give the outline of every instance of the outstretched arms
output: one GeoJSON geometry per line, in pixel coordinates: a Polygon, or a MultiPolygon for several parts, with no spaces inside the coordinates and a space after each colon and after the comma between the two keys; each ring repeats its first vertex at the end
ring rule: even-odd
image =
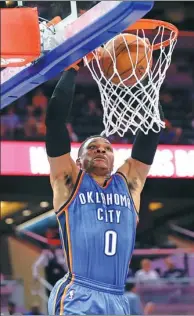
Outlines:
{"type": "MultiPolygon", "coordinates": [[[[50,173],[52,188],[53,186],[54,195],[56,195],[56,187],[59,187],[60,182],[65,185],[66,179],[71,179],[72,183],[75,183],[79,170],[75,163],[72,159],[70,155],[70,138],[66,126],[67,119],[71,109],[75,87],[75,79],[77,73],[75,69],[71,68],[63,73],[59,81],[56,86],[48,105],[46,116],[46,149],[50,165],[50,173]]],[[[60,188],[61,191],[61,185],[60,188]]]]}
{"type": "MultiPolygon", "coordinates": [[[[139,210],[139,196],[143,188],[148,174],[151,166],[153,162],[156,151],[159,142],[160,134],[162,133],[156,133],[150,130],[146,136],[142,131],[138,131],[133,145],[132,152],[131,156],[118,171],[124,174],[128,182],[129,187],[133,196],[135,196],[135,200],[137,200],[136,207],[139,210]]],[[[161,119],[164,120],[164,117],[161,105],[159,105],[159,110],[161,119]]]]}

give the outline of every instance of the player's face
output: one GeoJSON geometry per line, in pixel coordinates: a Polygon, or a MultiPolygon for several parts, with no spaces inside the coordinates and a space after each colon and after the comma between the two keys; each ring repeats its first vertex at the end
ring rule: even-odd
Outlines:
{"type": "Polygon", "coordinates": [[[82,169],[83,169],[90,173],[91,172],[95,172],[98,176],[102,175],[102,176],[111,174],[113,168],[114,158],[113,149],[111,143],[107,140],[103,138],[98,137],[98,138],[89,139],[85,144],[80,159],[82,169]]]}

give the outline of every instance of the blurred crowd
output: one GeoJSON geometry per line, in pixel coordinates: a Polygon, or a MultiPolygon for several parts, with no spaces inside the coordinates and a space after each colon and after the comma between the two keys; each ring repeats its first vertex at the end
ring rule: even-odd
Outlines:
{"type": "Polygon", "coordinates": [[[18,312],[17,304],[14,302],[10,300],[9,302],[8,300],[7,309],[7,313],[2,314],[5,315],[8,313],[8,315],[19,315],[17,314],[22,315],[44,315],[41,312],[41,307],[37,304],[33,304],[30,309],[24,312],[22,310],[22,312],[20,311],[18,312]]]}
{"type": "MultiPolygon", "coordinates": [[[[178,55],[173,58],[173,62],[168,70],[167,77],[160,93],[160,99],[164,112],[166,120],[166,128],[161,135],[160,144],[194,144],[194,94],[193,90],[194,82],[194,59],[192,55],[187,52],[187,58],[183,58],[178,55]]],[[[46,83],[35,90],[22,97],[13,104],[4,109],[1,118],[1,136],[2,140],[30,140],[44,141],[45,133],[45,116],[46,108],[57,80],[53,80],[52,83],[46,83]]],[[[93,134],[99,134],[103,129],[102,119],[103,115],[100,99],[100,95],[96,86],[94,85],[89,86],[78,83],[74,100],[71,116],[67,125],[70,136],[72,142],[77,142],[82,141],[87,137],[93,134]]],[[[123,138],[116,135],[111,136],[110,140],[114,143],[133,143],[133,135],[127,132],[123,138]]]]}
{"type": "MultiPolygon", "coordinates": [[[[156,298],[152,292],[159,287],[158,285],[166,284],[171,285],[176,284],[176,280],[185,280],[184,278],[189,276],[186,267],[178,265],[172,257],[165,257],[164,259],[160,258],[160,264],[163,263],[163,269],[157,268],[157,261],[155,262],[147,258],[143,258],[139,263],[139,269],[132,271],[129,267],[128,277],[125,289],[126,298],[129,302],[132,315],[152,315],[156,309],[156,298]],[[144,290],[146,290],[146,296],[144,296],[144,290]]],[[[43,250],[39,257],[34,263],[32,267],[32,274],[34,282],[38,282],[41,270],[44,269],[45,278],[50,285],[54,286],[58,280],[66,274],[68,270],[65,261],[63,253],[59,248],[51,246],[50,248],[43,250]]],[[[42,315],[40,306],[35,301],[27,312],[21,306],[19,307],[15,301],[9,300],[7,304],[7,311],[10,315],[14,315],[20,310],[20,314],[25,315],[42,315]]],[[[177,293],[173,293],[173,297],[168,297],[168,303],[172,302],[173,304],[175,297],[179,299],[182,292],[178,291],[177,293]]],[[[47,289],[45,294],[49,297],[51,291],[47,289]]],[[[1,274],[1,281],[3,281],[7,278],[1,274]]],[[[161,297],[158,303],[164,299],[161,297]]],[[[167,295],[168,296],[170,291],[167,295]]]]}
{"type": "Polygon", "coordinates": [[[175,1],[169,1],[165,3],[165,8],[163,1],[156,1],[153,8],[146,16],[146,17],[160,20],[168,21],[174,24],[178,27],[179,30],[192,31],[194,31],[193,18],[192,14],[193,10],[193,3],[190,1],[179,1],[173,2],[175,1]]]}
{"type": "MultiPolygon", "coordinates": [[[[160,144],[194,144],[194,59],[193,48],[187,44],[192,42],[194,37],[188,37],[181,47],[177,45],[173,54],[172,63],[169,69],[160,94],[160,99],[164,112],[166,120],[166,128],[161,135],[160,144]]],[[[45,136],[45,112],[49,99],[56,84],[56,79],[51,82],[48,82],[40,87],[24,96],[14,103],[9,106],[2,112],[1,121],[1,138],[4,140],[37,140],[43,141],[45,136]]],[[[103,129],[102,119],[103,115],[101,104],[99,91],[94,83],[89,85],[79,82],[77,86],[72,113],[67,126],[72,141],[76,142],[82,141],[87,137],[93,134],[99,134],[103,129]]],[[[188,2],[169,2],[165,3],[165,11],[163,2],[160,1],[155,3],[154,8],[145,16],[149,18],[161,19],[172,22],[181,30],[194,31],[192,20],[193,18],[193,4],[188,2]]],[[[70,13],[70,2],[63,1],[46,3],[42,2],[37,2],[40,17],[50,19],[59,14],[63,19],[70,13]]],[[[114,143],[133,143],[133,137],[130,133],[126,133],[122,139],[116,135],[112,136],[110,140],[114,143]]],[[[91,1],[81,1],[77,3],[79,10],[84,10],[91,6],[91,1]]],[[[28,1],[28,6],[34,6],[36,2],[32,2],[28,1]]],[[[10,1],[11,5],[16,2],[10,1]]],[[[181,42],[181,38],[177,42],[181,42]]]]}

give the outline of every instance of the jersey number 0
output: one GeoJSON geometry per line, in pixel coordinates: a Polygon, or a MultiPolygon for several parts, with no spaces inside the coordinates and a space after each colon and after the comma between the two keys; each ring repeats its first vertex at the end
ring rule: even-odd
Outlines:
{"type": "Polygon", "coordinates": [[[117,246],[117,234],[116,232],[112,230],[109,230],[105,232],[105,246],[104,251],[107,256],[111,256],[115,255],[117,246]]]}

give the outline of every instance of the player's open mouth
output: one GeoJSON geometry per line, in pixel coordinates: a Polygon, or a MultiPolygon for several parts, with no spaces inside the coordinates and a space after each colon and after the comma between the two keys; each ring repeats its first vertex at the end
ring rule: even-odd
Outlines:
{"type": "Polygon", "coordinates": [[[107,162],[107,161],[106,157],[100,156],[98,156],[94,158],[94,160],[98,160],[107,162]]]}

